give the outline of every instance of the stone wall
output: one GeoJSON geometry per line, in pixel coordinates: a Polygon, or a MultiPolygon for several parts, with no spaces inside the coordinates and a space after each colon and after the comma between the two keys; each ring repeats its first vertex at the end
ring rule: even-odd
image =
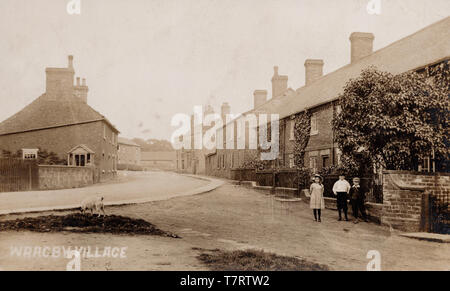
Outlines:
{"type": "Polygon", "coordinates": [[[60,189],[77,188],[86,186],[94,184],[94,173],[95,169],[91,167],[81,167],[45,165],[39,165],[39,190],[53,190],[60,189]]]}
{"type": "Polygon", "coordinates": [[[428,206],[429,196],[433,196],[443,203],[449,203],[450,183],[450,174],[444,173],[430,173],[432,174],[404,171],[384,171],[383,176],[383,206],[381,223],[403,231],[427,231],[427,221],[430,217],[428,210],[428,206]]]}

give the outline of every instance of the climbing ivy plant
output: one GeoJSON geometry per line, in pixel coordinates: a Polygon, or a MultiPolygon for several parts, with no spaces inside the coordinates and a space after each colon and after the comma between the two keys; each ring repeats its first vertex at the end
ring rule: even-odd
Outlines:
{"type": "Polygon", "coordinates": [[[297,182],[299,188],[307,188],[311,177],[311,173],[309,169],[304,166],[305,155],[305,151],[309,141],[311,129],[311,114],[306,111],[297,114],[294,118],[294,161],[295,167],[297,171],[297,182]]]}
{"type": "Polygon", "coordinates": [[[311,114],[305,111],[296,115],[294,120],[294,163],[297,169],[301,169],[304,168],[304,164],[305,150],[308,144],[311,130],[311,114]]]}

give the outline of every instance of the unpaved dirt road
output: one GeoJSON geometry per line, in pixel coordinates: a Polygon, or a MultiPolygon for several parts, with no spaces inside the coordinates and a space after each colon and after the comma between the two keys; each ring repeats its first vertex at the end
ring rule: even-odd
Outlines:
{"type": "MultiPolygon", "coordinates": [[[[103,258],[82,259],[82,270],[203,270],[207,269],[196,258],[201,249],[262,249],[282,255],[302,257],[310,261],[327,265],[334,270],[365,270],[369,260],[366,256],[371,249],[380,252],[382,270],[450,270],[450,253],[449,244],[445,244],[408,239],[389,232],[387,228],[371,223],[364,223],[338,222],[336,211],[324,210],[322,223],[314,222],[308,205],[302,202],[283,204],[266,195],[241,187],[227,184],[217,189],[205,194],[143,204],[107,208],[107,212],[147,220],[162,229],[180,235],[182,239],[165,238],[156,236],[131,236],[99,234],[0,232],[0,269],[64,270],[68,260],[63,258],[56,259],[42,258],[18,258],[10,255],[12,245],[42,246],[91,246],[92,248],[109,246],[126,247],[128,257],[123,259],[103,258]]],[[[19,216],[7,216],[0,219],[13,219],[19,216]]]]}

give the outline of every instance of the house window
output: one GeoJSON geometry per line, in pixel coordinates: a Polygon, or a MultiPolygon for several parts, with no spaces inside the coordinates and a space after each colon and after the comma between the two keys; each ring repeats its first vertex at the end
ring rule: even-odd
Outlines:
{"type": "Polygon", "coordinates": [[[314,135],[318,134],[317,117],[317,113],[313,113],[312,117],[311,118],[311,133],[309,134],[314,135]]]}
{"type": "Polygon", "coordinates": [[[336,148],[336,149],[337,165],[341,165],[341,161],[342,153],[339,148],[336,148]]]}
{"type": "Polygon", "coordinates": [[[37,159],[38,155],[38,149],[22,149],[22,153],[23,159],[28,160],[37,159]]]}
{"type": "Polygon", "coordinates": [[[296,139],[295,138],[294,129],[295,131],[295,120],[291,120],[290,123],[290,135],[289,139],[292,140],[296,139]]]}
{"type": "Polygon", "coordinates": [[[289,166],[290,168],[294,168],[295,167],[294,160],[294,156],[295,155],[291,154],[289,156],[289,166]]]}
{"type": "Polygon", "coordinates": [[[419,165],[418,171],[421,172],[431,172],[431,168],[430,157],[426,157],[426,158],[421,159],[421,163],[419,165]]]}
{"type": "Polygon", "coordinates": [[[223,155],[222,158],[222,166],[225,170],[225,155],[223,155]]]}
{"type": "Polygon", "coordinates": [[[317,173],[317,157],[310,157],[310,168],[313,173],[317,173]]]}
{"type": "Polygon", "coordinates": [[[106,139],[106,126],[104,123],[103,128],[103,137],[105,141],[106,139]]]}
{"type": "Polygon", "coordinates": [[[323,168],[331,166],[330,165],[330,157],[328,156],[322,156],[322,166],[323,168]]]}

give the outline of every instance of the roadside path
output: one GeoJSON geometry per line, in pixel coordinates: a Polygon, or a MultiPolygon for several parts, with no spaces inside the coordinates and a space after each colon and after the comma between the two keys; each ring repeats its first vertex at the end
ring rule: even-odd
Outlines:
{"type": "Polygon", "coordinates": [[[101,196],[105,197],[105,205],[118,205],[160,201],[176,197],[193,195],[210,191],[218,187],[224,183],[220,180],[202,177],[196,177],[169,172],[155,172],[120,172],[117,179],[87,187],[81,188],[57,190],[0,193],[0,215],[16,213],[35,212],[54,210],[74,209],[80,206],[80,202],[87,197],[96,196],[101,196]]]}

